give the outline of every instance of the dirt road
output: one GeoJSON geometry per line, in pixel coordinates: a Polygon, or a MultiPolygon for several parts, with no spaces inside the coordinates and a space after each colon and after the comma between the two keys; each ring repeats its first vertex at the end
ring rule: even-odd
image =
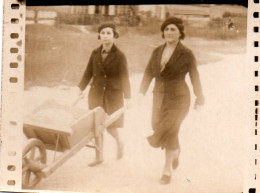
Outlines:
{"type": "MultiPolygon", "coordinates": [[[[180,143],[181,147],[180,164],[176,171],[174,171],[172,178],[172,183],[168,185],[160,185],[158,181],[161,175],[164,158],[164,152],[159,149],[155,149],[149,146],[145,138],[152,133],[150,122],[151,116],[152,92],[152,85],[150,88],[141,106],[134,106],[126,112],[125,119],[125,128],[120,129],[120,134],[125,143],[124,156],[122,160],[116,160],[116,151],[115,144],[112,138],[105,131],[104,152],[105,161],[102,165],[92,168],[86,165],[93,160],[95,155],[94,151],[88,148],[83,149],[69,160],[49,177],[41,181],[36,187],[36,189],[45,190],[59,190],[89,192],[125,192],[156,193],[205,192],[241,192],[243,183],[243,131],[245,123],[245,113],[243,110],[243,101],[247,99],[244,90],[244,81],[245,55],[223,55],[223,60],[211,64],[205,65],[199,67],[204,94],[206,99],[206,103],[200,112],[191,109],[182,126],[180,132],[180,143]]],[[[45,100],[49,98],[55,98],[67,102],[70,100],[67,96],[74,97],[73,89],[67,90],[62,90],[61,87],[57,88],[35,87],[25,92],[25,101],[26,113],[45,100]]],[[[142,74],[135,74],[131,76],[131,84],[134,96],[139,88],[142,74]]],[[[192,94],[192,102],[195,98],[192,94]]],[[[190,82],[188,77],[186,82],[190,82]]]]}

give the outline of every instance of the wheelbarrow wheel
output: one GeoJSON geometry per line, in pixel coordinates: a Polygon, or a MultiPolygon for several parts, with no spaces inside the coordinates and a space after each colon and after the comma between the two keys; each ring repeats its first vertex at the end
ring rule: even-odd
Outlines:
{"type": "Polygon", "coordinates": [[[40,140],[35,138],[30,138],[32,139],[29,139],[24,149],[22,154],[23,158],[22,171],[22,184],[23,188],[27,189],[31,189],[32,188],[38,183],[39,183],[42,177],[42,170],[46,165],[46,149],[44,144],[40,140]]]}

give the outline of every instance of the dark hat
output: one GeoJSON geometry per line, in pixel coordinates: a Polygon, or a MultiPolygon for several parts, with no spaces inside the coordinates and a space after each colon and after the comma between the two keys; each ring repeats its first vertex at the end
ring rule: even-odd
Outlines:
{"type": "Polygon", "coordinates": [[[171,24],[173,24],[179,29],[180,33],[181,34],[180,39],[184,39],[185,36],[184,31],[184,25],[182,19],[175,17],[174,18],[173,16],[168,18],[162,23],[161,27],[161,31],[164,32],[164,30],[166,27],[167,26],[171,24]]]}
{"type": "Polygon", "coordinates": [[[107,23],[103,23],[99,26],[98,31],[98,33],[100,33],[102,29],[107,28],[107,27],[112,28],[114,33],[114,37],[117,38],[119,37],[119,34],[116,30],[116,25],[114,23],[110,22],[105,22],[107,23]]]}

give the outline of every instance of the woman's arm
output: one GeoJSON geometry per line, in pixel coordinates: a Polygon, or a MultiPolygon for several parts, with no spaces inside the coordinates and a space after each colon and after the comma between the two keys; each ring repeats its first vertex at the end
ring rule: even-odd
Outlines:
{"type": "Polygon", "coordinates": [[[199,73],[197,69],[197,66],[195,57],[191,51],[190,55],[191,61],[190,59],[189,66],[189,73],[191,81],[193,88],[194,93],[197,98],[195,104],[196,105],[203,105],[204,103],[204,96],[203,96],[201,84],[200,79],[199,73]]]}
{"type": "Polygon", "coordinates": [[[84,90],[88,84],[92,77],[93,73],[93,53],[92,53],[87,66],[84,73],[80,83],[79,83],[78,87],[82,90],[84,90]]]}
{"type": "Polygon", "coordinates": [[[128,99],[131,98],[131,91],[130,86],[129,75],[128,71],[127,62],[125,55],[123,55],[122,60],[120,67],[120,73],[122,84],[124,96],[124,98],[128,99]]]}
{"type": "Polygon", "coordinates": [[[143,77],[139,91],[140,94],[141,92],[144,96],[146,92],[149,87],[150,84],[153,78],[152,66],[153,58],[154,53],[153,53],[149,61],[147,66],[146,67],[143,77]]]}

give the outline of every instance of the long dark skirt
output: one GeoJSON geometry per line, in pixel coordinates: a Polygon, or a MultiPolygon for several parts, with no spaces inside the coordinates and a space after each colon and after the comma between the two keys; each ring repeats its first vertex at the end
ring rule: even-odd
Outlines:
{"type": "Polygon", "coordinates": [[[148,137],[147,138],[151,146],[165,148],[174,150],[179,149],[179,141],[178,136],[180,127],[182,122],[187,114],[189,110],[189,104],[187,107],[175,109],[173,108],[159,108],[155,107],[153,108],[152,117],[152,127],[154,131],[154,134],[148,137]]]}

